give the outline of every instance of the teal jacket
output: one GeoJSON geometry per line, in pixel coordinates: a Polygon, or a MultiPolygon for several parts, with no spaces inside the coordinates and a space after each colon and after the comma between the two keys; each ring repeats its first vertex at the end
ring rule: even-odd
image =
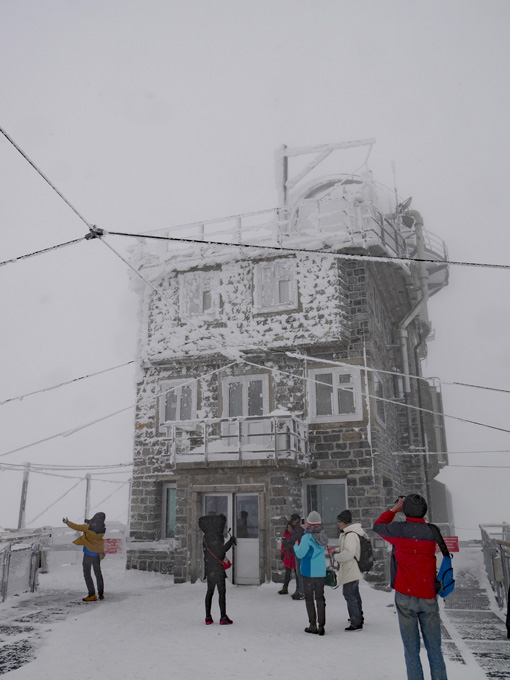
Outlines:
{"type": "Polygon", "coordinates": [[[303,536],[299,545],[295,545],[294,550],[297,557],[301,560],[300,565],[301,574],[306,577],[318,578],[326,576],[326,570],[325,547],[327,546],[328,540],[326,533],[322,531],[319,533],[305,533],[303,536]]]}

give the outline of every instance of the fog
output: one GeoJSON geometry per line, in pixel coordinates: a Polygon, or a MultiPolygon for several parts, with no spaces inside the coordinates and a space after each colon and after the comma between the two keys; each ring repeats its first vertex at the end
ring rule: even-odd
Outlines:
{"type": "MultiPolygon", "coordinates": [[[[422,213],[426,228],[446,241],[451,261],[450,285],[430,300],[429,311],[435,334],[422,372],[441,378],[445,414],[490,425],[485,427],[446,417],[450,464],[440,475],[453,494],[455,520],[459,537],[479,536],[478,523],[509,521],[508,504],[510,439],[508,421],[509,393],[448,384],[458,382],[510,391],[508,271],[468,263],[509,265],[510,241],[505,197],[510,179],[508,123],[509,4],[501,0],[394,1],[294,0],[190,0],[183,2],[112,0],[24,2],[5,0],[0,4],[0,57],[3,63],[0,125],[80,214],[73,211],[4,136],[0,134],[0,196],[1,262],[85,236],[91,223],[109,231],[137,232],[276,206],[274,154],[279,145],[304,146],[372,137],[377,140],[368,163],[377,180],[393,189],[393,160],[399,199],[413,197],[412,207],[422,213]]],[[[0,267],[0,317],[2,325],[0,364],[0,402],[133,361],[137,355],[138,301],[130,286],[128,266],[96,238],[0,267]]],[[[130,365],[0,406],[0,526],[17,526],[22,474],[13,464],[88,466],[130,463],[132,454],[136,369],[130,365]],[[126,410],[67,436],[56,436],[121,410],[126,410]]],[[[84,509],[86,470],[57,472],[75,479],[31,473],[26,522],[53,524],[65,515],[80,522],[84,509]]],[[[91,506],[100,505],[111,519],[126,521],[129,468],[93,472],[91,506]]],[[[108,237],[108,242],[125,257],[131,240],[108,237]]]]}

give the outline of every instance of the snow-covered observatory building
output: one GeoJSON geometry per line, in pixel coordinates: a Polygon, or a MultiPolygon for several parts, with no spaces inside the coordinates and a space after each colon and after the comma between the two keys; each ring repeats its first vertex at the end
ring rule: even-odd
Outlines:
{"type": "MultiPolygon", "coordinates": [[[[375,182],[365,162],[357,173],[317,176],[318,166],[354,149],[370,150],[373,139],[304,149],[281,148],[277,156],[279,206],[275,209],[158,232],[158,236],[189,239],[193,242],[147,240],[133,253],[132,260],[147,283],[139,281],[142,314],[133,477],[127,567],[172,573],[177,583],[202,578],[202,538],[197,519],[207,513],[224,513],[237,540],[229,576],[236,584],[259,584],[269,579],[282,580],[280,541],[290,514],[319,510],[331,539],[337,538],[336,514],[348,507],[365,528],[401,493],[419,492],[429,500],[429,520],[452,527],[448,489],[434,479],[447,460],[440,386],[420,377],[431,327],[427,313],[428,299],[448,283],[447,252],[442,241],[425,230],[421,215],[375,182]]],[[[385,576],[386,561],[381,559],[370,577],[376,580],[385,576]]],[[[383,559],[385,551],[374,537],[375,549],[383,559]]]]}

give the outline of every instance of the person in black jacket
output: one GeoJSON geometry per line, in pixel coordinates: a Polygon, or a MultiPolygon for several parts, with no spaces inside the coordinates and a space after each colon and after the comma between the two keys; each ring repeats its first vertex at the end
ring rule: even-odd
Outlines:
{"type": "Polygon", "coordinates": [[[224,539],[224,532],[226,521],[225,514],[202,516],[198,521],[200,529],[205,533],[203,541],[205,576],[207,580],[207,591],[205,601],[206,614],[205,621],[207,626],[214,622],[211,615],[212,598],[216,587],[218,591],[220,612],[220,625],[229,625],[234,622],[226,615],[226,574],[222,563],[228,550],[238,542],[233,535],[225,544],[224,539]]]}

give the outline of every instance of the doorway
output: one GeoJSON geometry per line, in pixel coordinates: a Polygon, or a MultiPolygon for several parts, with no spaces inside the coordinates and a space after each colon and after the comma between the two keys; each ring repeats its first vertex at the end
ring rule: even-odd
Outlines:
{"type": "Polygon", "coordinates": [[[260,585],[259,546],[259,498],[258,493],[212,493],[203,495],[203,514],[223,514],[228,518],[225,526],[224,541],[228,540],[231,529],[237,540],[237,545],[227,553],[234,567],[226,572],[228,579],[238,585],[260,585]]]}

